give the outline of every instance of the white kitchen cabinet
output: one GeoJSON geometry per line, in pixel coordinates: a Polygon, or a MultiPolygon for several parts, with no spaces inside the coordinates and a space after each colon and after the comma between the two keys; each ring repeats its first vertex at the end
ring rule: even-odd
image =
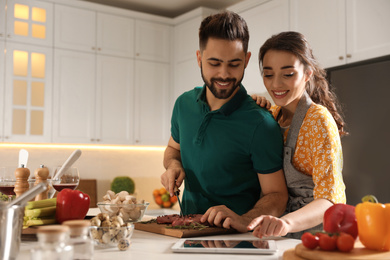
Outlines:
{"type": "Polygon", "coordinates": [[[346,21],[347,43],[347,62],[354,62],[381,56],[390,55],[390,34],[387,27],[390,25],[390,1],[386,0],[373,0],[369,1],[359,0],[347,0],[346,4],[347,23],[346,21]]]}
{"type": "Polygon", "coordinates": [[[268,38],[277,33],[289,30],[289,5],[288,1],[282,0],[271,0],[243,11],[239,9],[240,5],[233,6],[228,8],[229,10],[236,11],[246,20],[249,30],[250,36],[248,52],[249,50],[252,55],[245,71],[243,82],[242,82],[249,94],[254,93],[259,93],[264,94],[267,92],[263,83],[259,68],[258,55],[260,47],[268,38]]]}
{"type": "Polygon", "coordinates": [[[203,8],[198,8],[175,19],[175,25],[173,30],[174,38],[174,57],[173,72],[174,82],[172,94],[173,95],[170,104],[170,112],[171,112],[175,101],[181,94],[192,89],[197,86],[202,86],[204,83],[201,76],[200,69],[197,62],[196,56],[196,52],[199,48],[199,36],[198,36],[200,24],[205,17],[218,11],[213,9],[203,8]]]}
{"type": "Polygon", "coordinates": [[[5,69],[5,91],[4,97],[5,101],[4,112],[4,138],[10,142],[49,142],[51,138],[52,91],[52,68],[53,52],[52,48],[16,43],[6,42],[5,69]]]}
{"type": "MultiPolygon", "coordinates": [[[[4,100],[5,102],[4,93],[5,89],[4,88],[4,80],[0,80],[0,141],[4,141],[5,139],[3,134],[4,132],[4,100]]],[[[5,42],[1,40],[0,41],[0,75],[5,75],[5,51],[4,53],[5,47],[5,42]]]]}
{"type": "Polygon", "coordinates": [[[171,58],[170,53],[171,26],[159,23],[140,20],[136,20],[135,27],[135,47],[136,59],[164,62],[169,63],[171,58]]]}
{"type": "Polygon", "coordinates": [[[132,103],[134,92],[133,83],[134,61],[130,59],[64,50],[55,49],[55,76],[53,141],[61,143],[93,143],[116,144],[131,144],[133,140],[133,110],[132,103]]]}
{"type": "Polygon", "coordinates": [[[345,64],[346,60],[346,37],[345,4],[345,0],[319,0],[315,1],[305,0],[291,0],[291,28],[293,31],[297,31],[305,35],[313,50],[313,53],[323,67],[330,67],[345,64]]]}
{"type": "Polygon", "coordinates": [[[59,5],[55,4],[55,21],[54,46],[57,48],[69,49],[87,52],[96,52],[96,11],[88,10],[72,7],[59,5]]]}
{"type": "Polygon", "coordinates": [[[95,87],[96,55],[89,53],[55,49],[54,60],[55,60],[54,69],[53,118],[53,141],[57,143],[89,143],[94,138],[95,112],[95,99],[96,101],[95,87]]]}
{"type": "MultiPolygon", "coordinates": [[[[53,4],[47,2],[24,0],[8,0],[7,3],[6,16],[7,22],[6,37],[7,41],[25,43],[45,46],[49,47],[53,45],[53,4]]],[[[0,14],[0,16],[4,16],[0,14]]]]}
{"type": "Polygon", "coordinates": [[[134,19],[130,18],[97,12],[68,6],[56,5],[55,10],[55,47],[60,48],[80,51],[94,53],[111,55],[123,57],[134,57],[134,19]]]}
{"type": "Polygon", "coordinates": [[[168,111],[169,91],[169,64],[137,60],[135,64],[135,143],[142,145],[167,145],[170,134],[170,111],[168,111]]]}
{"type": "Polygon", "coordinates": [[[6,0],[0,0],[0,41],[4,40],[6,36],[6,0]]]}
{"type": "Polygon", "coordinates": [[[108,144],[132,144],[134,141],[134,80],[134,60],[130,59],[101,55],[97,55],[97,84],[96,119],[96,131],[95,131],[97,142],[108,144]]]}
{"type": "Polygon", "coordinates": [[[313,53],[318,59],[321,65],[326,68],[386,55],[390,54],[390,33],[383,32],[383,24],[390,24],[390,1],[384,0],[375,0],[371,1],[357,0],[319,0],[315,1],[305,0],[291,0],[291,29],[303,33],[313,48],[313,53]]]}
{"type": "Polygon", "coordinates": [[[122,57],[134,57],[134,23],[135,25],[134,19],[118,16],[110,15],[112,14],[97,13],[97,49],[99,54],[104,54],[122,57]]]}

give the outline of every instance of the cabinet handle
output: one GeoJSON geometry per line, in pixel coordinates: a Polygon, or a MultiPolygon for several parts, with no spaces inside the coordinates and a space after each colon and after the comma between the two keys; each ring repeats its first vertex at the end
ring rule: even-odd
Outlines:
{"type": "Polygon", "coordinates": [[[92,47],[92,50],[95,50],[95,47],[92,47]]]}
{"type": "Polygon", "coordinates": [[[7,136],[5,136],[4,139],[9,139],[9,137],[7,136]]]}
{"type": "Polygon", "coordinates": [[[140,56],[140,54],[138,53],[136,53],[136,56],[140,56]]]}
{"type": "Polygon", "coordinates": [[[102,141],[100,139],[96,139],[97,143],[98,142],[102,141]]]}
{"type": "Polygon", "coordinates": [[[351,58],[353,56],[351,54],[347,54],[346,56],[347,58],[351,58]]]}
{"type": "Polygon", "coordinates": [[[343,56],[339,56],[339,60],[343,60],[345,58],[343,56]]]}
{"type": "Polygon", "coordinates": [[[98,51],[101,51],[101,48],[98,48],[98,51]]]}
{"type": "Polygon", "coordinates": [[[141,142],[139,140],[135,140],[136,144],[137,143],[141,142]]]}
{"type": "Polygon", "coordinates": [[[0,37],[3,37],[3,33],[0,33],[0,37]]]}
{"type": "Polygon", "coordinates": [[[11,35],[9,34],[6,36],[9,38],[11,38],[11,35]]]}
{"type": "Polygon", "coordinates": [[[94,142],[96,140],[92,138],[91,141],[92,142],[94,142]]]}

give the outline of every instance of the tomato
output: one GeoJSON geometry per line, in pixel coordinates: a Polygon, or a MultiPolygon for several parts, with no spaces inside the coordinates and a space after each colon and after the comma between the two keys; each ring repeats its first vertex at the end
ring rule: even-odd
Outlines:
{"type": "Polygon", "coordinates": [[[174,204],[175,203],[177,202],[177,196],[174,196],[170,198],[170,202],[174,204]]]}
{"type": "Polygon", "coordinates": [[[162,199],[160,198],[162,197],[157,197],[156,196],[155,201],[158,205],[162,205],[163,203],[162,199]]]}
{"type": "Polygon", "coordinates": [[[309,232],[305,232],[301,237],[302,243],[306,248],[311,249],[315,249],[319,244],[319,237],[309,232]]]}
{"type": "Polygon", "coordinates": [[[153,196],[156,197],[157,197],[161,194],[160,193],[159,189],[155,189],[153,192],[153,196]]]}
{"type": "Polygon", "coordinates": [[[172,205],[173,204],[169,201],[164,201],[163,203],[163,207],[166,208],[170,208],[172,205]]]}
{"type": "Polygon", "coordinates": [[[337,239],[337,246],[338,250],[343,252],[347,252],[351,251],[354,247],[355,240],[353,236],[349,234],[342,232],[341,232],[337,239]]]}
{"type": "Polygon", "coordinates": [[[165,188],[163,187],[159,189],[160,195],[162,195],[166,193],[167,192],[165,188]]]}
{"type": "Polygon", "coordinates": [[[325,233],[319,233],[319,246],[322,250],[327,251],[332,251],[336,250],[337,246],[337,237],[336,235],[330,236],[329,234],[325,233]]]}

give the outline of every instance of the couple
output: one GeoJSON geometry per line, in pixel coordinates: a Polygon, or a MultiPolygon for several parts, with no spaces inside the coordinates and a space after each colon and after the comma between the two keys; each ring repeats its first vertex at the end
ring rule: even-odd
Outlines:
{"type": "Polygon", "coordinates": [[[345,188],[342,177],[342,153],[340,135],[345,134],[343,130],[344,122],[337,110],[335,97],[329,90],[324,71],[318,65],[304,36],[295,32],[286,32],[270,37],[260,49],[259,62],[264,83],[275,104],[271,109],[272,114],[261,106],[269,108],[269,102],[260,96],[249,96],[241,82],[251,54],[248,50],[249,33],[245,20],[233,12],[223,12],[205,18],[199,27],[199,49],[195,55],[205,84],[181,95],[175,103],[171,123],[171,136],[164,155],[164,165],[166,172],[162,174],[161,181],[170,193],[184,181],[183,214],[197,213],[204,214],[201,221],[227,228],[233,228],[243,233],[252,229],[255,236],[286,236],[300,238],[303,231],[318,227],[322,222],[324,213],[333,203],[346,203],[345,188]]]}

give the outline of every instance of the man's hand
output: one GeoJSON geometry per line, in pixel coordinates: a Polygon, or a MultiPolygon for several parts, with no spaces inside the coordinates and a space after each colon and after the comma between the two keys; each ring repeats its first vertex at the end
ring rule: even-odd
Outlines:
{"type": "Polygon", "coordinates": [[[182,165],[181,161],[180,144],[174,141],[174,140],[171,136],[164,154],[164,159],[163,163],[166,170],[161,177],[161,182],[162,184],[170,194],[171,197],[174,196],[174,190],[175,186],[180,187],[185,177],[185,172],[182,165]]]}
{"type": "Polygon", "coordinates": [[[218,206],[210,207],[202,217],[201,222],[207,222],[211,225],[228,229],[232,228],[238,231],[243,233],[248,231],[247,227],[251,220],[250,218],[243,217],[238,215],[224,205],[220,205],[218,206]]]}
{"type": "Polygon", "coordinates": [[[169,167],[161,176],[161,182],[163,186],[167,189],[170,194],[170,196],[174,196],[174,190],[175,186],[180,187],[185,177],[185,173],[183,168],[182,167],[177,165],[176,167],[174,166],[169,167]]]}
{"type": "Polygon", "coordinates": [[[286,221],[281,218],[279,218],[269,215],[263,215],[259,217],[254,219],[248,226],[248,230],[254,230],[253,235],[260,238],[270,236],[283,236],[288,235],[286,234],[290,232],[290,225],[286,221]]]}
{"type": "Polygon", "coordinates": [[[266,99],[265,97],[257,95],[258,94],[252,94],[251,96],[254,101],[256,101],[256,105],[257,104],[261,107],[263,107],[267,109],[268,111],[271,107],[271,102],[266,99]]]}

